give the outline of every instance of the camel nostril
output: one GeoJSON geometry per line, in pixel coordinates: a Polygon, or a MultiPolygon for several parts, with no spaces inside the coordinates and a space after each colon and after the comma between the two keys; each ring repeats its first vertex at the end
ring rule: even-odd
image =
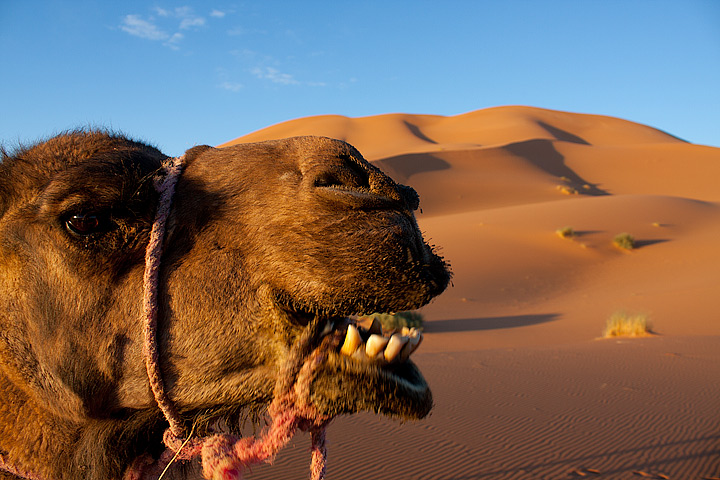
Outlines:
{"type": "Polygon", "coordinates": [[[313,183],[315,187],[334,188],[358,190],[368,190],[370,185],[367,173],[352,165],[345,165],[341,166],[333,166],[318,173],[315,177],[313,183]]]}

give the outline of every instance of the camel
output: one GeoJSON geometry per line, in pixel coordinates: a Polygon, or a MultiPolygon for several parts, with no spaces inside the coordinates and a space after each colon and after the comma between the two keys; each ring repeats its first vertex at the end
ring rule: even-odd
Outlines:
{"type": "Polygon", "coordinates": [[[170,177],[170,159],[154,147],[111,132],[82,130],[64,133],[41,143],[2,153],[0,175],[0,479],[28,478],[53,480],[158,478],[160,467],[168,467],[163,479],[241,478],[241,462],[232,456],[222,471],[213,458],[209,438],[239,452],[257,443],[243,436],[239,426],[244,418],[283,426],[284,442],[298,427],[313,432],[313,443],[334,416],[366,410],[407,420],[425,417],[432,407],[431,390],[410,357],[422,337],[417,331],[388,333],[375,324],[362,328],[353,319],[356,315],[417,309],[442,292],[450,280],[449,266],[422,237],[414,216],[420,198],[413,189],[397,184],[345,142],[322,137],[301,137],[221,148],[195,146],[182,157],[182,171],[175,176],[171,203],[163,204],[162,180],[170,177]],[[145,325],[148,253],[161,204],[166,207],[157,267],[151,329],[145,325]],[[168,453],[181,454],[184,447],[196,452],[169,462],[168,453]]]}

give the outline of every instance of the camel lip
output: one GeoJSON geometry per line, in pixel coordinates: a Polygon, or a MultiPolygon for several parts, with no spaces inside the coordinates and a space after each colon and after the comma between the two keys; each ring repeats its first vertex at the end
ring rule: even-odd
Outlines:
{"type": "Polygon", "coordinates": [[[325,360],[315,376],[311,401],[325,415],[351,414],[363,410],[406,419],[421,419],[428,415],[433,405],[432,392],[417,366],[409,359],[402,362],[386,364],[365,361],[345,355],[335,350],[332,342],[327,340],[333,336],[326,336],[323,345],[327,341],[329,347],[326,351],[325,360]]]}
{"type": "Polygon", "coordinates": [[[413,362],[409,359],[400,363],[392,364],[384,364],[377,362],[369,362],[346,356],[334,351],[328,352],[327,362],[330,367],[340,368],[340,372],[347,374],[364,377],[375,377],[381,381],[388,382],[395,384],[403,389],[416,391],[428,389],[426,383],[406,374],[409,366],[415,367],[413,362]]]}

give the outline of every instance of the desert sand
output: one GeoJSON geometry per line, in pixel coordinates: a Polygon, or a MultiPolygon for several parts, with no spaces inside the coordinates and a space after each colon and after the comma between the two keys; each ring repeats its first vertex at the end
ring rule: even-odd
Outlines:
{"type": "MultiPolygon", "coordinates": [[[[296,119],[235,139],[225,145],[301,135],[322,135],[346,140],[397,181],[413,186],[421,195],[420,228],[452,265],[454,286],[421,311],[425,319],[425,341],[413,357],[430,383],[436,403],[432,414],[422,421],[403,423],[369,413],[335,419],[330,427],[328,479],[542,479],[603,478],[720,479],[720,148],[692,144],[656,129],[616,118],[514,106],[481,110],[455,116],[394,114],[359,118],[324,116],[296,119]],[[647,315],[655,335],[641,338],[599,339],[608,317],[619,310],[647,315]],[[636,239],[636,248],[625,251],[612,245],[613,237],[626,231],[636,239]],[[555,232],[569,226],[576,234],[564,239],[555,232]]],[[[256,467],[249,479],[307,478],[308,436],[299,435],[271,466],[256,467]]]]}

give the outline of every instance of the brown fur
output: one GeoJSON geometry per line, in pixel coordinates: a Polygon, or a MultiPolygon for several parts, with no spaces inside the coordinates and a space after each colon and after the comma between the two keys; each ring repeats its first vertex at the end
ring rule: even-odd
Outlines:
{"type": "MultiPolygon", "coordinates": [[[[177,186],[162,265],[159,340],[163,376],[170,395],[187,420],[225,418],[229,423],[244,411],[260,409],[270,401],[278,367],[312,318],[337,318],[353,314],[418,308],[443,290],[450,279],[445,264],[423,241],[412,213],[419,199],[412,189],[395,184],[346,143],[319,137],[298,138],[218,149],[199,146],[187,152],[188,165],[177,186]]],[[[141,319],[143,256],[158,197],[151,183],[165,156],[152,147],[103,132],[72,132],[3,157],[0,176],[0,456],[47,479],[119,479],[130,462],[143,452],[158,454],[165,424],[151,394],[143,364],[141,319]],[[98,230],[87,235],[74,234],[66,223],[74,214],[94,214],[101,220],[98,230]]],[[[326,415],[371,410],[408,418],[424,417],[433,402],[426,384],[411,361],[388,369],[331,354],[313,383],[312,400],[326,415]]]]}

